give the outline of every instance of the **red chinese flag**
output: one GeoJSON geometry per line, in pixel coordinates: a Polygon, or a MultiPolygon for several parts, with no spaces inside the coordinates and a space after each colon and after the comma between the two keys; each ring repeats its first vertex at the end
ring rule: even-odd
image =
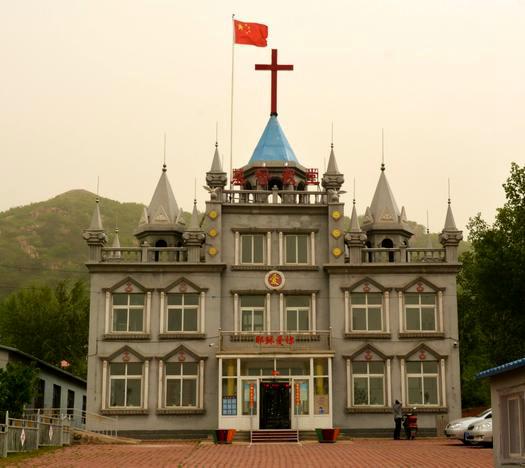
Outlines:
{"type": "Polygon", "coordinates": [[[259,47],[267,47],[268,28],[266,25],[257,23],[250,23],[234,20],[234,33],[235,37],[234,41],[236,44],[253,45],[259,47]]]}

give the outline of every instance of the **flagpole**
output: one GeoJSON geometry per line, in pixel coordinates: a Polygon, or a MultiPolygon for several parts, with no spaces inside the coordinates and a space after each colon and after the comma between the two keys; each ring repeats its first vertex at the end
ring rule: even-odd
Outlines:
{"type": "Polygon", "coordinates": [[[234,110],[234,64],[235,36],[234,19],[235,15],[232,13],[232,57],[231,62],[232,66],[231,73],[231,90],[230,123],[230,158],[229,177],[230,185],[229,183],[230,191],[232,188],[233,166],[233,128],[234,116],[233,118],[234,110]]]}

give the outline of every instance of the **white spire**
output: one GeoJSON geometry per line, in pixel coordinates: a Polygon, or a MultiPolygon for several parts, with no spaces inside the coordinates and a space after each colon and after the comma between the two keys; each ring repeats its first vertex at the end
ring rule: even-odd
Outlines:
{"type": "Polygon", "coordinates": [[[94,231],[103,231],[103,227],[101,217],[99,205],[99,199],[97,195],[96,201],[96,205],[94,211],[92,215],[91,221],[88,229],[94,231]]]}
{"type": "Polygon", "coordinates": [[[174,224],[179,213],[179,209],[167,176],[167,171],[166,166],[164,163],[162,173],[150,203],[147,209],[148,222],[152,224],[174,224]]]}

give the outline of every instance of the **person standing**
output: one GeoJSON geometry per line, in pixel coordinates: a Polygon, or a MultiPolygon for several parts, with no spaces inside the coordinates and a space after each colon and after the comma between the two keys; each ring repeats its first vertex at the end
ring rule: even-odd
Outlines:
{"type": "Polygon", "coordinates": [[[393,406],[393,410],[395,426],[394,435],[394,440],[399,440],[400,438],[401,428],[402,418],[403,416],[402,411],[402,407],[401,403],[397,400],[395,400],[395,402],[393,406]]]}

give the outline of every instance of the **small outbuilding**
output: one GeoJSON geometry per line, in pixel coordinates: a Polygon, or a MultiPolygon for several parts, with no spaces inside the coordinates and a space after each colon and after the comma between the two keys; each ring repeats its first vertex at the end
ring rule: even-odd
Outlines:
{"type": "Polygon", "coordinates": [[[37,394],[35,400],[32,405],[35,408],[60,410],[60,413],[79,414],[86,409],[86,388],[87,384],[85,380],[53,365],[15,348],[0,345],[0,368],[5,368],[8,362],[19,362],[29,364],[33,363],[39,371],[39,377],[37,394]]]}
{"type": "Polygon", "coordinates": [[[523,465],[525,461],[525,357],[478,373],[477,378],[490,378],[491,396],[491,402],[493,410],[493,427],[494,463],[496,467],[523,465]]]}

